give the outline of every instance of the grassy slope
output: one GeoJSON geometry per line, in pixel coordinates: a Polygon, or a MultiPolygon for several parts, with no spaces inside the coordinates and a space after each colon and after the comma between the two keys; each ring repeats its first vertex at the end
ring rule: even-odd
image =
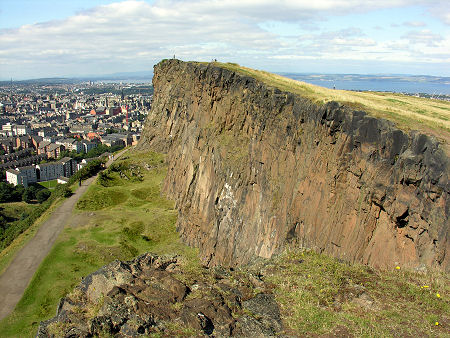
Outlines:
{"type": "MultiPolygon", "coordinates": [[[[13,314],[0,323],[0,336],[34,336],[39,321],[53,317],[60,297],[72,290],[81,278],[114,259],[128,259],[142,252],[149,251],[161,254],[176,253],[186,258],[186,270],[183,277],[194,281],[200,272],[196,251],[181,244],[175,229],[176,212],[172,203],[160,196],[160,186],[166,171],[162,155],[151,153],[127,153],[122,163],[134,163],[139,165],[143,181],[136,180],[129,169],[121,171],[132,179],[121,178],[117,171],[112,173],[104,180],[106,187],[94,184],[79,202],[77,212],[66,229],[62,232],[50,254],[43,262],[13,314]]],[[[287,335],[336,334],[353,334],[357,336],[392,336],[397,335],[448,336],[450,324],[450,307],[448,297],[450,286],[448,275],[435,273],[429,274],[406,272],[401,269],[390,271],[376,271],[360,265],[349,265],[332,258],[309,251],[291,251],[266,263],[265,281],[269,284],[279,303],[287,335]]]]}
{"type": "Polygon", "coordinates": [[[0,203],[0,208],[3,209],[3,214],[8,217],[14,218],[18,218],[19,216],[19,219],[22,214],[24,219],[36,206],[36,204],[29,204],[25,202],[20,202],[0,203]]]}
{"type": "Polygon", "coordinates": [[[350,265],[312,251],[291,251],[273,260],[265,281],[272,283],[273,291],[279,304],[287,335],[333,334],[337,336],[378,337],[410,336],[431,337],[450,337],[450,304],[448,296],[450,291],[449,275],[435,272],[421,273],[404,271],[400,268],[392,271],[377,271],[361,265],[350,265]]]}
{"type": "Polygon", "coordinates": [[[240,66],[236,64],[228,63],[213,63],[216,65],[254,78],[278,89],[300,95],[308,98],[317,103],[322,104],[331,101],[338,101],[356,109],[363,110],[374,116],[388,119],[396,123],[399,128],[405,130],[420,130],[428,134],[433,135],[450,144],[450,102],[446,101],[414,97],[399,94],[384,92],[361,92],[341,90],[334,90],[290,79],[279,75],[240,66]]]}
{"type": "MultiPolygon", "coordinates": [[[[63,201],[59,199],[53,203],[34,223],[34,224],[17,237],[9,246],[0,252],[0,275],[6,269],[10,262],[14,257],[17,252],[34,236],[42,223],[48,218],[55,207],[59,205],[63,201]]],[[[28,204],[24,202],[16,202],[12,203],[8,203],[2,204],[0,205],[5,208],[5,212],[15,212],[19,211],[19,213],[23,212],[23,207],[29,213],[38,205],[34,204],[28,204]]],[[[14,214],[17,215],[18,213],[14,214]]]]}
{"type": "MultiPolygon", "coordinates": [[[[168,253],[183,254],[194,267],[197,263],[196,251],[181,244],[175,229],[176,212],[173,208],[173,203],[160,197],[160,185],[165,175],[166,169],[163,163],[163,156],[155,153],[127,153],[125,162],[133,162],[142,165],[148,163],[141,170],[143,181],[122,179],[117,172],[110,174],[112,187],[104,187],[97,184],[92,185],[77,205],[78,211],[69,222],[71,226],[64,228],[50,253],[42,263],[21,300],[12,314],[0,322],[0,337],[14,336],[29,337],[34,336],[39,322],[54,316],[59,299],[72,289],[83,277],[115,259],[125,260],[147,251],[163,254],[168,253]]],[[[131,177],[127,170],[127,175],[131,177]]]]}

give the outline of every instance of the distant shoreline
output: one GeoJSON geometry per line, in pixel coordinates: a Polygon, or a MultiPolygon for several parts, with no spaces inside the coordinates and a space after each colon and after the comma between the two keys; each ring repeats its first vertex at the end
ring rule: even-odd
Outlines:
{"type": "MultiPolygon", "coordinates": [[[[278,74],[292,79],[332,89],[362,91],[390,92],[444,99],[450,100],[450,77],[442,77],[422,75],[405,75],[389,74],[375,75],[353,74],[316,74],[280,72],[278,74]]],[[[92,81],[96,83],[120,83],[127,84],[134,83],[138,84],[151,83],[152,79],[152,74],[144,74],[148,76],[138,76],[136,73],[130,74],[123,73],[122,77],[117,75],[104,77],[98,76],[74,78],[45,78],[15,81],[0,81],[0,87],[8,87],[12,85],[28,85],[32,84],[36,85],[55,84],[78,84],[83,82],[92,81]]]]}
{"type": "Polygon", "coordinates": [[[419,76],[411,75],[371,75],[349,74],[312,74],[290,73],[278,73],[281,75],[292,79],[309,83],[332,89],[336,89],[360,91],[392,92],[412,95],[417,94],[428,94],[433,97],[439,98],[441,96],[450,96],[450,77],[419,76]]]}

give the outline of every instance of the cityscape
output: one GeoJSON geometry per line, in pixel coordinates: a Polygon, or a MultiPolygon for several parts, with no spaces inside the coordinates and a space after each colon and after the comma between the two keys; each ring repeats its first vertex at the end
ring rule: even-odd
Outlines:
{"type": "Polygon", "coordinates": [[[63,183],[87,163],[89,151],[103,144],[102,149],[117,149],[136,144],[140,138],[143,122],[150,109],[153,91],[150,84],[130,84],[95,82],[89,81],[72,83],[53,79],[41,82],[4,82],[0,87],[0,122],[2,127],[0,131],[0,171],[3,179],[14,185],[21,184],[27,187],[29,183],[53,180],[63,183]]]}

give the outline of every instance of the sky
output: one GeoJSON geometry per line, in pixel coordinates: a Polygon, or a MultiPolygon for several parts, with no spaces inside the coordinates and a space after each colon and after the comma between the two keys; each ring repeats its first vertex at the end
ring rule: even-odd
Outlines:
{"type": "Polygon", "coordinates": [[[175,57],[184,60],[234,62],[244,66],[275,72],[354,74],[404,74],[450,76],[450,6],[448,0],[226,0],[156,0],[152,1],[70,0],[0,0],[0,79],[23,79],[47,77],[67,77],[153,70],[154,64],[165,58],[175,57]]]}

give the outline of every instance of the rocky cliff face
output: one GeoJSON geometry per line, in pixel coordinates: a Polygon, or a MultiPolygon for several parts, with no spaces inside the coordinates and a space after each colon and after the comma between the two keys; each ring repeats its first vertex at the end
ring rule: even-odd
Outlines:
{"type": "Polygon", "coordinates": [[[298,245],[319,250],[352,262],[360,262],[379,267],[403,266],[407,267],[432,266],[449,270],[449,160],[437,141],[418,132],[404,133],[388,121],[374,118],[361,111],[352,110],[335,102],[319,105],[299,96],[272,88],[256,80],[210,64],[186,63],[176,60],[165,60],[154,67],[154,100],[139,147],[147,147],[166,152],[169,169],[164,186],[165,193],[176,202],[179,213],[177,228],[186,243],[200,248],[201,259],[208,265],[243,263],[255,256],[269,257],[289,245],[298,245]]]}

